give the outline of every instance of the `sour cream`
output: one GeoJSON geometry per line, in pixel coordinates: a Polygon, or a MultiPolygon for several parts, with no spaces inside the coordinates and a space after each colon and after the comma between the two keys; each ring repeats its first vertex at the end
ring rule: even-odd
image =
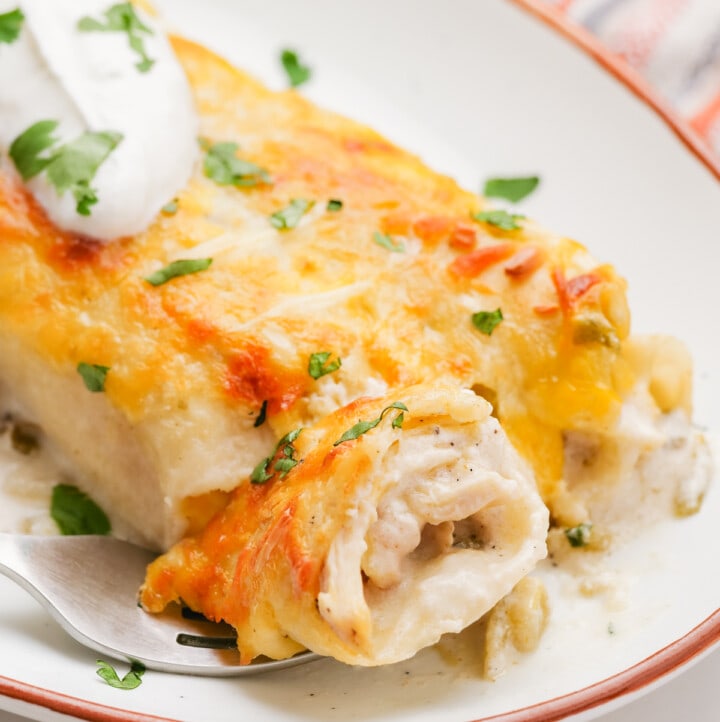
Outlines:
{"type": "Polygon", "coordinates": [[[78,20],[87,16],[105,23],[105,13],[117,0],[0,0],[0,14],[19,7],[26,16],[20,36],[13,44],[0,44],[0,147],[5,165],[13,166],[6,153],[15,138],[41,119],[59,121],[55,135],[63,143],[73,141],[85,132],[114,131],[124,137],[99,168],[90,186],[96,190],[98,202],[91,207],[89,217],[78,214],[74,195],[67,190],[62,197],[42,172],[27,182],[27,186],[53,222],[61,228],[106,241],[145,230],[160,211],[187,183],[198,154],[198,121],[188,82],[164,33],[153,19],[135,9],[143,24],[152,30],[152,34],[141,34],[146,55],[155,62],[147,73],[136,68],[140,59],[125,32],[79,31],[78,20]]]}

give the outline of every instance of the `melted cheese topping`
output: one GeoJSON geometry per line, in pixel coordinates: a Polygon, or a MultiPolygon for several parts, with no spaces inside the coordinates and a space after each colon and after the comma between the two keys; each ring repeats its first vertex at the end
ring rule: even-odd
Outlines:
{"type": "MultiPolygon", "coordinates": [[[[564,433],[569,430],[611,431],[635,372],[621,352],[628,328],[624,281],[608,266],[598,264],[577,242],[550,234],[526,219],[519,230],[507,231],[470,219],[483,202],[361,125],[316,108],[296,93],[273,93],[202,48],[177,38],[173,46],[191,83],[200,117],[200,134],[211,142],[237,142],[240,157],[266,169],[273,182],[250,187],[220,186],[198,169],[178,198],[178,213],[158,216],[146,232],[107,245],[58,230],[12,174],[0,172],[0,376],[14,377],[2,359],[11,352],[21,369],[25,355],[66,381],[67,398],[85,394],[75,368],[81,362],[109,367],[104,394],[92,396],[93,407],[105,402],[118,418],[112,428],[128,428],[144,468],[173,519],[171,539],[184,524],[176,509],[184,497],[233,488],[284,432],[309,424],[357,395],[407,386],[431,378],[478,391],[490,399],[512,442],[533,467],[543,497],[552,498],[562,477],[564,433]],[[143,279],[176,259],[212,257],[209,269],[153,287],[143,279]],[[269,217],[297,197],[316,202],[295,229],[276,230],[269,217]],[[344,366],[317,381],[307,373],[310,355],[330,351],[344,366]],[[488,336],[472,325],[472,314],[501,308],[505,320],[488,336]],[[376,232],[390,235],[406,251],[393,253],[376,242],[376,232]],[[343,199],[342,212],[324,211],[329,198],[343,199]],[[268,422],[256,428],[254,422],[265,404],[268,422]]],[[[113,464],[87,449],[75,458],[80,470],[114,488],[127,488],[136,481],[113,476],[113,464]]],[[[44,405],[33,401],[26,414],[43,424],[44,405]]],[[[14,383],[20,394],[32,395],[22,383],[14,383]]]]}

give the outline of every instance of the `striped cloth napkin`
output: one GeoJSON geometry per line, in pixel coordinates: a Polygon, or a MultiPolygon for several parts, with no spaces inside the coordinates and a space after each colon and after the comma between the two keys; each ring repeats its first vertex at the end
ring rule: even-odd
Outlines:
{"type": "Polygon", "coordinates": [[[643,75],[677,110],[720,156],[720,0],[545,0],[558,10],[585,27],[603,42],[606,47],[618,55],[643,75]]]}

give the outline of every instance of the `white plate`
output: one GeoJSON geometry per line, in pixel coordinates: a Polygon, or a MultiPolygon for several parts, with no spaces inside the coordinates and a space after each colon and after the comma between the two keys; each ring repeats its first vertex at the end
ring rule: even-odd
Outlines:
{"type": "MultiPolygon", "coordinates": [[[[697,370],[697,420],[720,429],[718,355],[720,184],[656,114],[572,45],[514,5],[498,0],[303,0],[166,0],[158,3],[173,28],[212,47],[279,88],[284,83],[277,60],[281,47],[296,47],[316,71],[305,92],[314,100],[371,124],[474,190],[490,175],[540,172],[542,187],[522,208],[546,225],[583,241],[599,258],[611,261],[628,277],[636,330],[671,332],[688,342],[697,370]]],[[[184,678],[148,672],[140,688],[128,693],[107,687],[94,674],[96,656],[70,641],[25,593],[0,579],[0,707],[42,719],[59,719],[51,709],[89,719],[146,719],[146,714],[195,722],[234,720],[477,720],[499,715],[504,722],[592,718],[623,702],[716,644],[720,631],[720,577],[704,560],[718,558],[720,540],[713,521],[720,515],[720,491],[715,484],[699,516],[660,524],[607,562],[627,583],[629,605],[614,612],[598,601],[559,594],[566,581],[559,576],[553,584],[553,623],[540,648],[493,685],[479,680],[471,656],[453,664],[432,648],[409,662],[382,669],[354,669],[327,661],[243,680],[184,678]]]]}

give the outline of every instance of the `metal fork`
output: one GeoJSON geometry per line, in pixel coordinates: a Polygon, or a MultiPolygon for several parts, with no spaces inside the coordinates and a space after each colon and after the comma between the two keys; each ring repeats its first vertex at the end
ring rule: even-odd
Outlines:
{"type": "Polygon", "coordinates": [[[147,668],[167,672],[212,676],[237,676],[289,667],[318,659],[319,655],[308,652],[283,660],[258,659],[249,665],[240,665],[234,632],[229,625],[212,623],[193,613],[187,614],[176,605],[161,615],[147,614],[138,606],[137,595],[147,565],[157,555],[151,551],[114,538],[102,536],[68,536],[48,537],[0,534],[0,572],[16,582],[40,602],[67,633],[82,644],[112,658],[140,662],[147,668]]]}

